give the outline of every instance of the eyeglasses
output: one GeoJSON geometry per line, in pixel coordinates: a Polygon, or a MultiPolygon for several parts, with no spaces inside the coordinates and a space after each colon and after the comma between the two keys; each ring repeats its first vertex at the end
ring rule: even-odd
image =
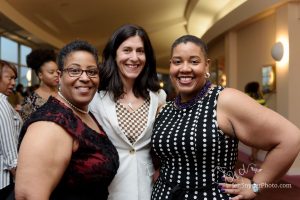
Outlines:
{"type": "Polygon", "coordinates": [[[96,68],[91,69],[83,70],[79,68],[65,68],[67,69],[63,69],[63,71],[67,71],[67,73],[68,73],[70,77],[80,77],[83,73],[84,72],[86,73],[88,77],[93,78],[98,76],[99,74],[99,70],[96,68]]]}

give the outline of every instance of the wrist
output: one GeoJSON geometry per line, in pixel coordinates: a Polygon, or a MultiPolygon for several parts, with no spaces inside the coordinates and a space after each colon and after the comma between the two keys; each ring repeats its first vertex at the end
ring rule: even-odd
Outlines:
{"type": "Polygon", "coordinates": [[[259,184],[255,182],[251,179],[250,182],[251,180],[251,187],[252,191],[256,194],[259,194],[261,192],[261,188],[260,184],[259,184]]]}

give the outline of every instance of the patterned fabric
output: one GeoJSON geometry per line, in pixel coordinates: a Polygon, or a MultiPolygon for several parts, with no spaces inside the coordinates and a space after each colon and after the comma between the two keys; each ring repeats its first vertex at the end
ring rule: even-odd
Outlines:
{"type": "Polygon", "coordinates": [[[118,102],[116,104],[116,109],[119,126],[120,126],[123,132],[131,143],[134,144],[138,137],[141,135],[145,128],[147,124],[147,118],[149,110],[150,102],[149,98],[145,100],[142,106],[133,112],[131,112],[124,106],[118,102]]]}
{"type": "Polygon", "coordinates": [[[22,120],[19,115],[7,100],[7,96],[1,93],[0,94],[0,190],[4,188],[10,184],[10,170],[17,166],[17,148],[19,133],[21,129],[22,124],[22,120]]]}
{"type": "Polygon", "coordinates": [[[21,118],[22,116],[23,121],[26,121],[30,115],[30,114],[34,112],[45,103],[46,103],[47,100],[44,99],[35,92],[34,92],[29,96],[24,98],[24,103],[20,106],[22,106],[22,108],[20,112],[21,118]]]}
{"type": "Polygon", "coordinates": [[[215,87],[209,90],[208,94],[190,108],[181,110],[176,108],[173,102],[169,102],[160,113],[155,123],[151,142],[154,152],[159,158],[161,162],[160,175],[154,186],[151,198],[153,200],[163,199],[166,200],[174,199],[183,200],[193,200],[197,199],[212,200],[229,199],[230,195],[221,192],[217,187],[224,173],[229,176],[233,174],[238,153],[238,139],[226,136],[218,126],[216,113],[218,94],[224,89],[221,87],[215,87]]]}
{"type": "Polygon", "coordinates": [[[90,128],[77,117],[70,108],[67,107],[54,97],[50,97],[47,103],[46,103],[35,112],[31,116],[25,123],[21,131],[20,140],[21,141],[27,129],[30,124],[39,121],[50,121],[59,125],[63,128],[75,139],[79,142],[79,148],[72,156],[68,167],[58,185],[52,194],[51,200],[83,199],[89,200],[96,199],[100,200],[107,199],[108,193],[108,185],[110,184],[116,173],[119,165],[117,151],[110,141],[100,125],[98,125],[101,131],[99,133],[90,128]]]}

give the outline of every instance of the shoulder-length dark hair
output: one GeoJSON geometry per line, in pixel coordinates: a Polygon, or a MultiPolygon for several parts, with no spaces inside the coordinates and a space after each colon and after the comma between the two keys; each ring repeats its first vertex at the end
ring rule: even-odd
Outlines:
{"type": "Polygon", "coordinates": [[[115,101],[124,94],[123,83],[121,79],[116,61],[116,54],[117,50],[122,43],[130,37],[138,35],[143,42],[146,61],[144,68],[135,81],[133,88],[134,96],[146,98],[149,96],[148,90],[155,91],[155,92],[159,90],[159,84],[156,69],[156,61],[154,53],[149,37],[144,29],[136,25],[130,24],[126,24],[117,29],[112,35],[105,47],[102,53],[102,63],[100,67],[100,82],[99,91],[104,90],[112,93],[115,101]]]}

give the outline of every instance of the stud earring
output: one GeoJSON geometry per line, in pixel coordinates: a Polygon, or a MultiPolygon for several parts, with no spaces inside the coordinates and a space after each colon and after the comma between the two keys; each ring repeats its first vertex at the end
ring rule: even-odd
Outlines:
{"type": "Polygon", "coordinates": [[[210,76],[210,73],[208,72],[205,73],[205,77],[207,80],[210,76]]]}

